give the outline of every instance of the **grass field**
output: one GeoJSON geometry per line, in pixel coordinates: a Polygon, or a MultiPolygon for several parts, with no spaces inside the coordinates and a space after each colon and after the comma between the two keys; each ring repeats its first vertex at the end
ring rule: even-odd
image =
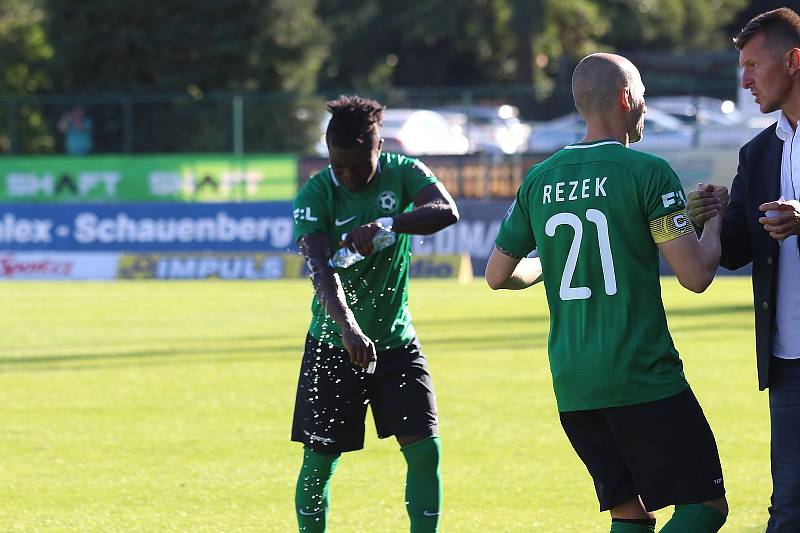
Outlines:
{"type": "MultiPolygon", "coordinates": [[[[299,444],[287,442],[301,347],[309,317],[310,283],[302,280],[274,282],[3,283],[0,315],[0,532],[289,532],[294,529],[293,488],[301,454],[299,444]]],[[[607,532],[609,518],[597,512],[591,481],[563,435],[557,420],[546,357],[547,313],[543,290],[493,293],[478,279],[471,285],[421,280],[412,282],[410,299],[417,329],[430,362],[440,407],[445,495],[444,532],[607,532]]],[[[727,532],[763,532],[770,489],[767,396],[756,388],[750,284],[747,278],[718,279],[705,295],[693,295],[668,278],[663,280],[670,325],[689,378],[714,428],[720,449],[731,508],[727,532]]],[[[330,532],[407,532],[403,500],[404,462],[393,439],[377,441],[370,421],[365,451],[345,454],[334,479],[330,532]]]]}

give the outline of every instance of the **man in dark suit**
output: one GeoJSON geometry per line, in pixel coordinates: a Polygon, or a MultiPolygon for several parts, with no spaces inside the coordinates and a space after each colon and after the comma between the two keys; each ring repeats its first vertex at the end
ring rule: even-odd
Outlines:
{"type": "Polygon", "coordinates": [[[800,228],[800,136],[796,134],[800,110],[800,16],[790,9],[782,8],[755,16],[733,41],[740,52],[740,65],[743,69],[742,87],[750,90],[763,114],[780,110],[778,122],[765,129],[740,150],[738,171],[732,183],[729,203],[725,188],[707,185],[689,193],[687,207],[694,223],[700,227],[710,217],[723,212],[721,265],[729,269],[737,269],[751,262],[755,312],[756,346],[759,389],[768,388],[771,422],[771,462],[773,489],[767,533],[800,532],[800,251],[797,246],[800,228]]]}

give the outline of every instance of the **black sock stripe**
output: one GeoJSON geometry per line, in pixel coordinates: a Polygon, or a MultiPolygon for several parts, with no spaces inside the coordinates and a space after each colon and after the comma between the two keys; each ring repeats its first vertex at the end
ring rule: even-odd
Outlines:
{"type": "Polygon", "coordinates": [[[616,518],[612,518],[612,522],[618,522],[636,524],[641,525],[656,526],[656,519],[632,519],[616,518]]]}

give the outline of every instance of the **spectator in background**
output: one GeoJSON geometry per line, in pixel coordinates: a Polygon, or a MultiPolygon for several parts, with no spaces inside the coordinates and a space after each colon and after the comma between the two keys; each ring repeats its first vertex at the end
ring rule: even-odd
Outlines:
{"type": "Polygon", "coordinates": [[[92,119],[87,116],[84,108],[80,106],[76,106],[63,114],[58,123],[58,130],[64,134],[64,144],[66,153],[72,155],[84,155],[92,151],[93,145],[93,128],[92,119]]]}

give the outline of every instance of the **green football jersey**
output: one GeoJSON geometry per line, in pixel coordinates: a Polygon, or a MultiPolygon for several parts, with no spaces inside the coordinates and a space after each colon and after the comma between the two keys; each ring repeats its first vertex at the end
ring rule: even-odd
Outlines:
{"type": "MultiPolygon", "coordinates": [[[[392,216],[412,209],[414,197],[423,188],[438,181],[429,169],[419,160],[396,154],[384,153],[380,156],[376,175],[363,191],[351,192],[338,182],[330,166],[310,178],[295,197],[293,214],[296,240],[304,235],[315,233],[327,235],[333,252],[337,249],[343,233],[381,217],[392,216]]],[[[336,268],[345,292],[347,302],[363,332],[374,342],[378,351],[401,347],[416,336],[407,304],[408,275],[410,260],[410,234],[398,234],[396,243],[345,269],[336,268]]],[[[312,304],[312,321],[308,333],[315,338],[343,349],[340,328],[327,313],[315,294],[312,304]]]]}
{"type": "Polygon", "coordinates": [[[535,249],[539,252],[550,314],[549,357],[554,389],[559,411],[584,410],[642,403],[674,395],[688,387],[676,349],[669,333],[661,295],[657,244],[694,231],[685,214],[685,199],[680,180],[665,160],[630,149],[614,140],[569,145],[530,169],[501,225],[496,242],[498,248],[515,257],[525,257],[535,249]]]}

